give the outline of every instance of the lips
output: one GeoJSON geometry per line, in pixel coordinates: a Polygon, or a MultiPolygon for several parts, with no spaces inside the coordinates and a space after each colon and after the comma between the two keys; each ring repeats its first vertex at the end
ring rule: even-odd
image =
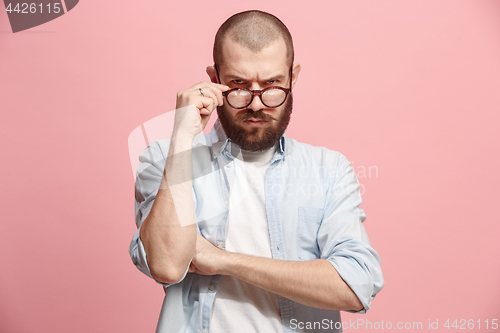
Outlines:
{"type": "Polygon", "coordinates": [[[252,126],[260,126],[267,122],[260,119],[251,118],[244,121],[247,125],[252,126]]]}

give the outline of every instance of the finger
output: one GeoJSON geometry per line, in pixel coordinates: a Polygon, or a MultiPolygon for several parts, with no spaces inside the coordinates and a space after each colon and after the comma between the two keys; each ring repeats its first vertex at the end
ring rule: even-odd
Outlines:
{"type": "Polygon", "coordinates": [[[228,90],[230,90],[230,87],[225,85],[213,83],[211,85],[217,89],[214,89],[217,96],[219,102],[219,106],[223,105],[223,95],[222,93],[228,90]]]}
{"type": "Polygon", "coordinates": [[[193,88],[199,88],[205,86],[212,86],[216,88],[222,90],[220,91],[225,91],[229,89],[230,89],[230,87],[226,85],[217,83],[209,82],[201,82],[193,86],[193,88]]]}
{"type": "Polygon", "coordinates": [[[215,106],[220,105],[222,104],[220,104],[222,101],[222,92],[217,88],[215,88],[211,86],[205,86],[200,88],[199,87],[198,92],[200,95],[201,93],[199,90],[200,89],[202,90],[203,94],[204,97],[208,97],[212,98],[215,104],[215,106]]]}
{"type": "Polygon", "coordinates": [[[201,97],[200,95],[200,97],[196,99],[195,105],[198,109],[200,112],[204,109],[208,111],[208,113],[203,113],[206,114],[211,114],[211,113],[214,109],[216,105],[216,104],[212,98],[208,97],[201,97]]]}
{"type": "Polygon", "coordinates": [[[226,86],[224,86],[228,88],[223,90],[222,90],[217,87],[214,90],[216,96],[218,101],[218,106],[222,106],[223,104],[223,91],[225,91],[230,88],[226,86]]]}
{"type": "Polygon", "coordinates": [[[229,86],[217,83],[210,83],[213,85],[217,87],[223,91],[229,90],[230,88],[229,86]]]}
{"type": "Polygon", "coordinates": [[[202,118],[203,120],[203,118],[211,115],[212,111],[209,110],[205,108],[200,109],[202,110],[198,110],[200,111],[200,115],[202,118]]]}
{"type": "Polygon", "coordinates": [[[217,101],[218,105],[223,105],[223,97],[222,92],[226,91],[230,89],[230,87],[226,85],[210,82],[201,82],[191,87],[199,92],[200,87],[205,95],[205,91],[209,86],[212,93],[213,92],[217,97],[217,101]]]}

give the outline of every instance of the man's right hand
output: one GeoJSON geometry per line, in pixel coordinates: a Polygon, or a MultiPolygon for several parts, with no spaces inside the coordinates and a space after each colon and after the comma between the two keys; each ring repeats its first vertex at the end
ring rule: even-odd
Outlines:
{"type": "Polygon", "coordinates": [[[177,98],[175,118],[173,133],[175,136],[180,135],[191,139],[203,131],[207,124],[214,109],[218,106],[223,105],[223,92],[229,90],[229,87],[221,84],[206,82],[201,82],[177,93],[177,98]],[[200,92],[200,88],[203,94],[200,92]]]}

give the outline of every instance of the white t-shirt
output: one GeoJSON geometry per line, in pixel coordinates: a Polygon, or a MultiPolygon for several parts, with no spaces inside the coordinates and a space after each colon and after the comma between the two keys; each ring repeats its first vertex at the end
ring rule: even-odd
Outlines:
{"type": "MultiPolygon", "coordinates": [[[[269,233],[265,207],[265,174],[277,148],[276,144],[274,147],[262,152],[256,152],[244,151],[233,161],[231,167],[236,167],[231,188],[229,206],[229,215],[226,227],[226,250],[234,252],[263,257],[272,258],[269,233]]],[[[240,332],[283,332],[277,295],[254,286],[231,276],[222,276],[214,302],[210,329],[210,333],[240,332]]]]}

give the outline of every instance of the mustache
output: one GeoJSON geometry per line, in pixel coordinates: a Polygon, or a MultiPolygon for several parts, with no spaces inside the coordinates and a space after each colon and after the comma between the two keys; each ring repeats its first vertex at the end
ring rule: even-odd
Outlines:
{"type": "Polygon", "coordinates": [[[263,121],[266,121],[275,120],[277,119],[270,115],[265,113],[261,110],[256,111],[248,109],[246,109],[238,114],[236,117],[238,120],[245,121],[251,118],[259,119],[263,121]]]}

